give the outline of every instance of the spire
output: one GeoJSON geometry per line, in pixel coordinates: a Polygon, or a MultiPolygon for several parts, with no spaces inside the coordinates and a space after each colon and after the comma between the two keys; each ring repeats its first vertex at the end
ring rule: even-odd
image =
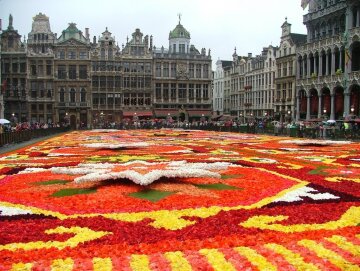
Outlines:
{"type": "Polygon", "coordinates": [[[13,17],[10,13],[9,18],[9,23],[8,30],[13,30],[13,17]]]}
{"type": "Polygon", "coordinates": [[[180,13],[178,13],[179,20],[179,24],[181,24],[181,18],[182,14],[180,13]]]}

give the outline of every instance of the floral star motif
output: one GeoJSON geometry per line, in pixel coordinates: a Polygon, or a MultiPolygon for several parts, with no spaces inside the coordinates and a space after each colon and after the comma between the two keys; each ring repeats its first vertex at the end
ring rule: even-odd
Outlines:
{"type": "Polygon", "coordinates": [[[158,162],[134,161],[123,163],[124,164],[114,163],[96,163],[80,164],[75,167],[60,167],[50,169],[54,173],[74,175],[83,175],[74,179],[75,183],[91,182],[114,179],[127,178],[137,184],[144,185],[148,185],[163,177],[173,178],[200,177],[220,178],[221,174],[216,171],[227,169],[231,164],[226,162],[204,163],[189,163],[186,161],[158,162]]]}

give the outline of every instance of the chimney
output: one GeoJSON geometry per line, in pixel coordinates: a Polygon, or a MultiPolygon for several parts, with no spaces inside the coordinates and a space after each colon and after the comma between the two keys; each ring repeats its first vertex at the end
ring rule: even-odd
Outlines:
{"type": "Polygon", "coordinates": [[[90,37],[89,32],[89,28],[85,28],[85,36],[88,41],[89,39],[89,35],[90,37]]]}
{"type": "Polygon", "coordinates": [[[96,36],[94,36],[93,39],[93,43],[95,46],[96,42],[96,36]]]}
{"type": "Polygon", "coordinates": [[[248,53],[248,57],[251,58],[252,58],[252,53],[248,53]]]}
{"type": "Polygon", "coordinates": [[[153,45],[153,37],[151,34],[150,39],[150,51],[152,49],[153,45]]]}

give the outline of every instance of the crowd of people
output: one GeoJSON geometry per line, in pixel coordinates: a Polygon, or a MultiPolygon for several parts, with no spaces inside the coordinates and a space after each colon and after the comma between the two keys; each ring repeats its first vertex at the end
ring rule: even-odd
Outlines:
{"type": "MultiPolygon", "coordinates": [[[[221,131],[243,132],[250,133],[263,133],[277,135],[284,135],[298,137],[325,138],[335,138],[356,139],[360,139],[360,123],[353,121],[321,121],[313,122],[309,121],[289,122],[283,122],[266,119],[255,119],[245,122],[238,119],[218,120],[205,119],[189,121],[186,120],[160,119],[151,118],[153,119],[125,119],[119,122],[106,122],[94,124],[92,128],[85,124],[72,128],[83,129],[99,128],[104,129],[154,129],[169,128],[192,129],[199,129],[221,131]]],[[[53,128],[67,127],[70,123],[47,123],[37,122],[33,123],[27,122],[18,123],[0,124],[0,133],[13,132],[53,128]]]]}
{"type": "Polygon", "coordinates": [[[297,137],[324,138],[340,138],[353,139],[360,138],[360,123],[352,121],[353,122],[335,121],[321,121],[313,122],[309,121],[289,122],[284,122],[260,119],[246,122],[235,119],[231,119],[223,121],[215,120],[195,120],[190,122],[188,121],[178,121],[163,119],[146,119],[144,120],[124,120],[120,122],[106,122],[93,128],[129,129],[150,129],[171,128],[194,129],[198,129],[222,131],[242,132],[253,133],[262,133],[278,135],[284,135],[297,137]]]}
{"type": "Polygon", "coordinates": [[[13,132],[17,132],[31,130],[45,129],[52,128],[65,127],[65,123],[50,123],[36,122],[32,123],[28,122],[20,122],[16,123],[0,124],[0,133],[13,132]]]}

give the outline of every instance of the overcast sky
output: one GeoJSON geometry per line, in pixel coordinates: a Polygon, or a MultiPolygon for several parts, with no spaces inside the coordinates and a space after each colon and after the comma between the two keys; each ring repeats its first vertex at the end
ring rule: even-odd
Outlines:
{"type": "Polygon", "coordinates": [[[9,14],[13,14],[13,26],[23,36],[31,32],[32,18],[40,12],[46,14],[50,19],[51,30],[60,36],[62,30],[66,29],[70,22],[76,23],[78,28],[83,31],[87,26],[90,30],[91,41],[94,35],[98,37],[106,28],[114,35],[119,45],[126,42],[126,36],[130,38],[135,29],[139,28],[144,35],[153,35],[153,42],[155,46],[168,48],[168,39],[169,31],[175,28],[178,23],[178,14],[181,13],[181,24],[191,33],[191,43],[198,49],[204,48],[211,49],[212,58],[215,63],[217,59],[230,60],[236,46],[238,55],[247,55],[250,51],[254,55],[260,54],[263,47],[270,45],[276,46],[280,43],[281,26],[287,17],[292,26],[292,33],[306,34],[306,29],[302,22],[307,10],[303,10],[300,5],[301,0],[186,0],[179,1],[168,0],[0,0],[0,17],[2,21],[2,28],[6,29],[8,25],[9,14]]]}

